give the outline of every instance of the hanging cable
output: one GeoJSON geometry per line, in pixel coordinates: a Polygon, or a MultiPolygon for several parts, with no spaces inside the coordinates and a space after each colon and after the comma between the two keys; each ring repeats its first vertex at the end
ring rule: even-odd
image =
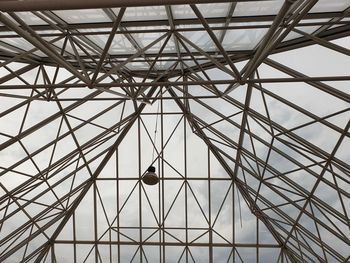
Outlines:
{"type": "Polygon", "coordinates": [[[160,100],[158,100],[158,103],[156,115],[156,120],[154,133],[153,142],[153,146],[152,157],[151,162],[152,164],[154,160],[154,156],[156,145],[157,131],[158,123],[158,118],[160,107],[160,100]]]}

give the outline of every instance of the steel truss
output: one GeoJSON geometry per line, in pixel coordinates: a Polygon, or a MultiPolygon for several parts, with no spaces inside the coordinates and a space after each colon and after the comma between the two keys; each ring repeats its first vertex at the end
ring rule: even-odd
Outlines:
{"type": "Polygon", "coordinates": [[[350,91],[339,86],[349,84],[350,74],[309,75],[278,60],[278,56],[307,47],[320,46],[329,53],[348,58],[350,50],[335,40],[349,37],[349,7],[343,10],[312,11],[319,2],[315,0],[283,1],[277,14],[234,16],[239,4],[252,1],[203,1],[201,6],[197,1],[105,1],[62,1],[60,8],[55,1],[4,1],[0,3],[0,84],[1,110],[0,151],[0,262],[349,262],[350,234],[350,160],[347,148],[350,144],[350,91]],[[237,30],[263,30],[264,34],[253,48],[234,50],[224,44],[229,33],[237,30]],[[71,23],[53,10],[75,8],[83,11],[85,2],[95,8],[109,20],[71,23]],[[146,13],[161,9],[167,18],[125,19],[127,12],[136,6],[144,7],[146,13]],[[143,184],[140,179],[150,164],[155,165],[161,182],[153,188],[143,184]],[[227,16],[205,16],[204,3],[227,2],[227,16]],[[305,89],[304,104],[292,98],[296,87],[305,89]],[[317,110],[317,100],[322,97],[329,102],[326,113],[317,110]],[[175,13],[178,3],[193,16],[181,18],[175,13]],[[190,34],[202,34],[207,42],[199,44],[190,34]],[[41,23],[28,23],[28,17],[41,23]],[[126,49],[116,53],[119,44],[126,49]]]}

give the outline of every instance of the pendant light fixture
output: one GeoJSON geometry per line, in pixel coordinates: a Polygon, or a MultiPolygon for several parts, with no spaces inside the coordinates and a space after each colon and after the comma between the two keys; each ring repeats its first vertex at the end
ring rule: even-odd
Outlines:
{"type": "Polygon", "coordinates": [[[146,172],[142,178],[142,180],[145,184],[150,185],[154,185],[158,183],[159,181],[159,179],[156,173],[155,172],[156,170],[154,166],[150,166],[147,170],[146,172]]]}
{"type": "MultiPolygon", "coordinates": [[[[148,185],[156,185],[159,181],[159,177],[157,176],[155,167],[152,165],[151,166],[149,166],[146,172],[142,177],[143,184],[144,183],[148,185]]],[[[158,122],[158,118],[160,101],[158,101],[158,103],[155,128],[154,133],[154,137],[153,142],[154,144],[152,154],[152,158],[151,160],[153,161],[152,164],[153,164],[154,161],[154,156],[156,140],[157,128],[158,122]]]]}

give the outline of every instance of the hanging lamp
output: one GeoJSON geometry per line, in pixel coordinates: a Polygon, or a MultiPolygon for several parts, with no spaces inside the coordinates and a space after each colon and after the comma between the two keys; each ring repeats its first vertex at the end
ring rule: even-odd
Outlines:
{"type": "MultiPolygon", "coordinates": [[[[159,181],[159,177],[157,176],[155,167],[151,165],[148,168],[144,175],[141,178],[143,182],[144,183],[148,185],[156,185],[159,181]]],[[[157,114],[155,127],[154,134],[153,142],[155,143],[156,141],[157,130],[158,122],[158,116],[160,103],[158,100],[157,114]]],[[[152,162],[154,159],[155,146],[153,147],[152,156],[152,162]]]]}
{"type": "Polygon", "coordinates": [[[150,166],[147,170],[146,172],[142,178],[142,180],[145,184],[150,185],[154,185],[158,183],[159,181],[159,179],[156,173],[155,172],[156,170],[154,166],[150,166]]]}

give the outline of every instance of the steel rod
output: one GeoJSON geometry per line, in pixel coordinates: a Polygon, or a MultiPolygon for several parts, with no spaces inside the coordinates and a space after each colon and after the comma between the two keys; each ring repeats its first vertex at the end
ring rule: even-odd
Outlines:
{"type": "MultiPolygon", "coordinates": [[[[232,0],[128,0],[77,0],[73,1],[69,0],[62,0],[58,2],[54,1],[46,0],[23,0],[25,1],[17,0],[0,1],[0,10],[5,12],[16,11],[28,11],[51,10],[59,10],[78,9],[101,8],[106,8],[147,6],[166,5],[180,5],[193,3],[197,4],[212,3],[219,3],[232,2],[232,0]]],[[[250,2],[254,0],[238,0],[235,2],[250,2]]]]}

